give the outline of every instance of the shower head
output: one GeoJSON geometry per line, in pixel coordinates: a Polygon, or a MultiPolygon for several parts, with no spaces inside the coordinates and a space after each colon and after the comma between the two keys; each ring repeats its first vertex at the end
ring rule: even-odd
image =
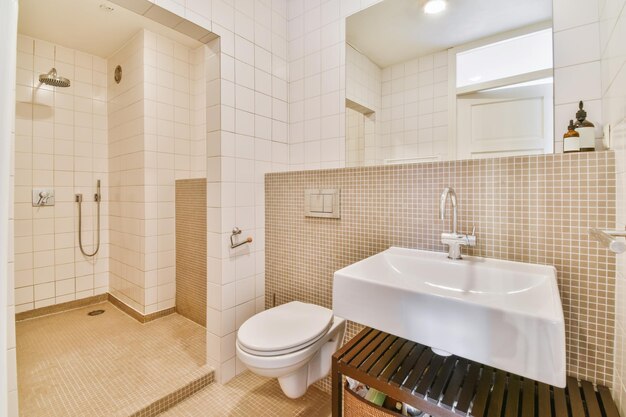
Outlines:
{"type": "Polygon", "coordinates": [[[56,87],[70,87],[70,80],[66,78],[58,76],[57,73],[56,68],[52,68],[47,74],[41,74],[39,77],[39,81],[44,84],[50,85],[56,87]]]}

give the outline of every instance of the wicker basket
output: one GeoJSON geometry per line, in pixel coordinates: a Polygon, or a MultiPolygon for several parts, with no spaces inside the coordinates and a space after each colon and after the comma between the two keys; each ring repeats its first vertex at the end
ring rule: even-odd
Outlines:
{"type": "Polygon", "coordinates": [[[346,383],[344,387],[344,401],[343,405],[344,409],[344,417],[402,417],[402,415],[400,414],[376,405],[364,399],[353,392],[346,383]]]}

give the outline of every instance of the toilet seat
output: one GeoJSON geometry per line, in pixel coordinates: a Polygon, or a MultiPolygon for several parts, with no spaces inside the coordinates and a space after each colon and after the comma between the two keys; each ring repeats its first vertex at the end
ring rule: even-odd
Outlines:
{"type": "Polygon", "coordinates": [[[276,356],[291,353],[305,348],[315,343],[325,335],[333,324],[333,311],[317,305],[295,301],[266,310],[248,319],[240,328],[237,335],[237,342],[241,350],[253,355],[262,356],[276,356]]]}

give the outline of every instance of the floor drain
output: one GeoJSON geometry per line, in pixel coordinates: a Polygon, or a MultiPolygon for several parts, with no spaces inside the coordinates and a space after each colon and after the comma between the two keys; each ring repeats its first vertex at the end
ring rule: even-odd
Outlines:
{"type": "Polygon", "coordinates": [[[90,316],[96,316],[104,313],[106,311],[104,310],[93,310],[95,311],[91,311],[87,314],[90,316]]]}

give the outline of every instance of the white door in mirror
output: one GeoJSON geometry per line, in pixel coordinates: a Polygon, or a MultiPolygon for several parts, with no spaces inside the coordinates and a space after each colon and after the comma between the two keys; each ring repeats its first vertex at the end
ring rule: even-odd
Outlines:
{"type": "Polygon", "coordinates": [[[552,83],[549,84],[507,88],[480,92],[457,97],[457,159],[471,159],[549,153],[553,153],[552,83]]]}

